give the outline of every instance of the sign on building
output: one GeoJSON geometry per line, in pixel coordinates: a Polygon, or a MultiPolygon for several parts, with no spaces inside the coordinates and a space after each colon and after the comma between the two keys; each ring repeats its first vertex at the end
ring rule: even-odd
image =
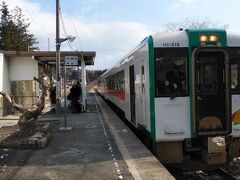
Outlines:
{"type": "Polygon", "coordinates": [[[78,66],[78,57],[76,56],[65,56],[65,66],[78,66]]]}

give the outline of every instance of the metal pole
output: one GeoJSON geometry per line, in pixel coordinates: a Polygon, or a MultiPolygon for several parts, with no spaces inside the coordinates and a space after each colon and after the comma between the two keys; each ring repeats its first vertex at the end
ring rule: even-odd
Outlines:
{"type": "Polygon", "coordinates": [[[59,19],[59,0],[56,0],[56,115],[59,116],[60,116],[61,108],[61,82],[60,65],[60,47],[61,43],[60,40],[60,36],[59,19]]]}
{"type": "Polygon", "coordinates": [[[71,131],[72,129],[72,127],[67,127],[67,109],[66,104],[67,100],[66,97],[66,68],[65,59],[64,62],[64,127],[60,127],[59,130],[60,131],[71,131]]]}
{"type": "Polygon", "coordinates": [[[81,61],[81,76],[82,84],[81,82],[82,94],[82,103],[84,107],[84,110],[86,110],[86,100],[87,96],[86,87],[86,75],[85,62],[82,56],[81,61]]]}
{"type": "Polygon", "coordinates": [[[65,60],[64,62],[64,126],[66,129],[67,125],[67,111],[66,113],[67,109],[66,102],[67,102],[66,95],[66,69],[65,60]]]}

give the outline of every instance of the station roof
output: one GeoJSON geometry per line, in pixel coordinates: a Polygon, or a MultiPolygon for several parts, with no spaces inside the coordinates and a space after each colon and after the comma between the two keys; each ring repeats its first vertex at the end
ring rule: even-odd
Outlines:
{"type": "MultiPolygon", "coordinates": [[[[34,60],[35,59],[40,62],[50,65],[54,65],[55,67],[56,61],[56,51],[1,51],[0,53],[3,53],[5,56],[10,57],[16,56],[23,57],[30,56],[34,56],[34,60]]],[[[94,65],[95,55],[96,57],[96,52],[94,51],[61,51],[60,54],[61,60],[61,64],[63,64],[65,56],[77,56],[78,58],[78,65],[81,66],[81,58],[83,58],[85,62],[85,65],[94,65]]]]}

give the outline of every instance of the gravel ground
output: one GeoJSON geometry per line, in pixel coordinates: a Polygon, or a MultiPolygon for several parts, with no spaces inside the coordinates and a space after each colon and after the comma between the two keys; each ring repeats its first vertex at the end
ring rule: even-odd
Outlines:
{"type": "Polygon", "coordinates": [[[17,172],[21,169],[21,167],[25,165],[28,160],[31,156],[34,150],[27,150],[9,149],[0,149],[0,175],[1,179],[8,180],[13,179],[13,178],[17,172]]]}
{"type": "MultiPolygon", "coordinates": [[[[1,179],[8,180],[12,179],[16,173],[20,170],[21,166],[25,165],[27,161],[31,155],[34,150],[26,150],[10,149],[6,149],[0,148],[0,175],[1,179]]],[[[3,127],[0,128],[0,141],[2,141],[2,140],[10,135],[18,129],[18,127],[16,124],[15,126],[11,126],[3,127]]]]}
{"type": "Polygon", "coordinates": [[[222,167],[226,172],[235,177],[237,178],[235,179],[240,179],[240,157],[236,158],[233,159],[233,160],[222,167]]]}

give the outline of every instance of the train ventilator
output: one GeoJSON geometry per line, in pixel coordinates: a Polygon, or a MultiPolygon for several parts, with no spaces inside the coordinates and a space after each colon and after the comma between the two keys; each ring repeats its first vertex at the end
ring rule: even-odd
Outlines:
{"type": "Polygon", "coordinates": [[[201,154],[202,159],[209,164],[223,164],[229,159],[240,156],[240,143],[239,139],[240,135],[240,35],[234,34],[228,34],[225,30],[215,29],[188,29],[183,31],[173,32],[158,33],[151,35],[146,38],[135,48],[118,62],[115,66],[100,77],[97,81],[97,88],[99,93],[116,107],[124,119],[142,135],[143,139],[147,139],[155,155],[159,158],[161,162],[170,163],[182,162],[185,157],[189,158],[194,154],[201,154]]]}

